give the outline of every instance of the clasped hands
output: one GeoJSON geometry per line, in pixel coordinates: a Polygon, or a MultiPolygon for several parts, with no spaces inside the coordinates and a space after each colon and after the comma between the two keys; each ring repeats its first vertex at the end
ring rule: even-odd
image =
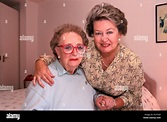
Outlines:
{"type": "Polygon", "coordinates": [[[115,105],[115,101],[114,98],[113,98],[109,96],[104,95],[100,95],[95,98],[95,103],[96,107],[100,110],[108,110],[112,109],[115,105]]]}

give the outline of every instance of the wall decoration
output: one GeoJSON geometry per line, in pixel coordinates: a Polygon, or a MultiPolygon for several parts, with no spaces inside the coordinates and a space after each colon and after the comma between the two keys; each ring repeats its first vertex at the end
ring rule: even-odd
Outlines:
{"type": "Polygon", "coordinates": [[[166,42],[167,44],[167,3],[162,3],[164,4],[159,4],[155,6],[156,25],[156,43],[164,43],[166,42]]]}

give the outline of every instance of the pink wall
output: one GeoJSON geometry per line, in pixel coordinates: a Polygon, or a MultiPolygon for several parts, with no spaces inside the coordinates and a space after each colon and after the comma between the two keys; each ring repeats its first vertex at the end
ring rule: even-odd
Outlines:
{"type": "Polygon", "coordinates": [[[32,74],[34,71],[34,63],[35,61],[38,57],[38,4],[33,2],[28,1],[25,3],[26,2],[21,2],[20,9],[20,36],[23,36],[27,39],[23,40],[20,40],[20,77],[21,81],[20,84],[22,88],[23,86],[23,81],[25,77],[29,74],[32,74]]]}

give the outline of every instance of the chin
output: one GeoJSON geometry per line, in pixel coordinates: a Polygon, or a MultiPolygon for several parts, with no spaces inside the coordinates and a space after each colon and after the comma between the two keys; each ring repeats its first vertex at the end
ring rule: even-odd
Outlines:
{"type": "Polygon", "coordinates": [[[111,52],[111,50],[102,50],[101,53],[107,53],[111,52]]]}
{"type": "Polygon", "coordinates": [[[77,67],[80,65],[77,63],[73,63],[68,66],[74,67],[78,68],[77,67]]]}

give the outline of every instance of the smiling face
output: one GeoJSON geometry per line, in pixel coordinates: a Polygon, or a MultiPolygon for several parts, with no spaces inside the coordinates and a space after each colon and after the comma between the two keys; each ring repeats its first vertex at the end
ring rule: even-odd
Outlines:
{"type": "Polygon", "coordinates": [[[96,46],[102,54],[105,53],[112,53],[116,48],[118,44],[118,40],[121,36],[121,34],[119,33],[117,28],[113,22],[108,20],[101,20],[97,21],[94,21],[94,41],[96,46]]]}
{"type": "MultiPolygon", "coordinates": [[[[79,65],[80,64],[83,57],[82,55],[78,53],[76,48],[74,48],[74,50],[70,53],[69,54],[65,53],[63,47],[56,47],[55,49],[58,56],[60,57],[59,60],[61,64],[65,69],[71,73],[75,72],[74,71],[79,65]]],[[[83,41],[81,37],[77,34],[73,32],[70,32],[62,34],[62,36],[60,38],[59,44],[57,45],[63,45],[70,44],[74,46],[75,47],[77,46],[75,45],[82,44],[83,44],[83,41]]]]}

